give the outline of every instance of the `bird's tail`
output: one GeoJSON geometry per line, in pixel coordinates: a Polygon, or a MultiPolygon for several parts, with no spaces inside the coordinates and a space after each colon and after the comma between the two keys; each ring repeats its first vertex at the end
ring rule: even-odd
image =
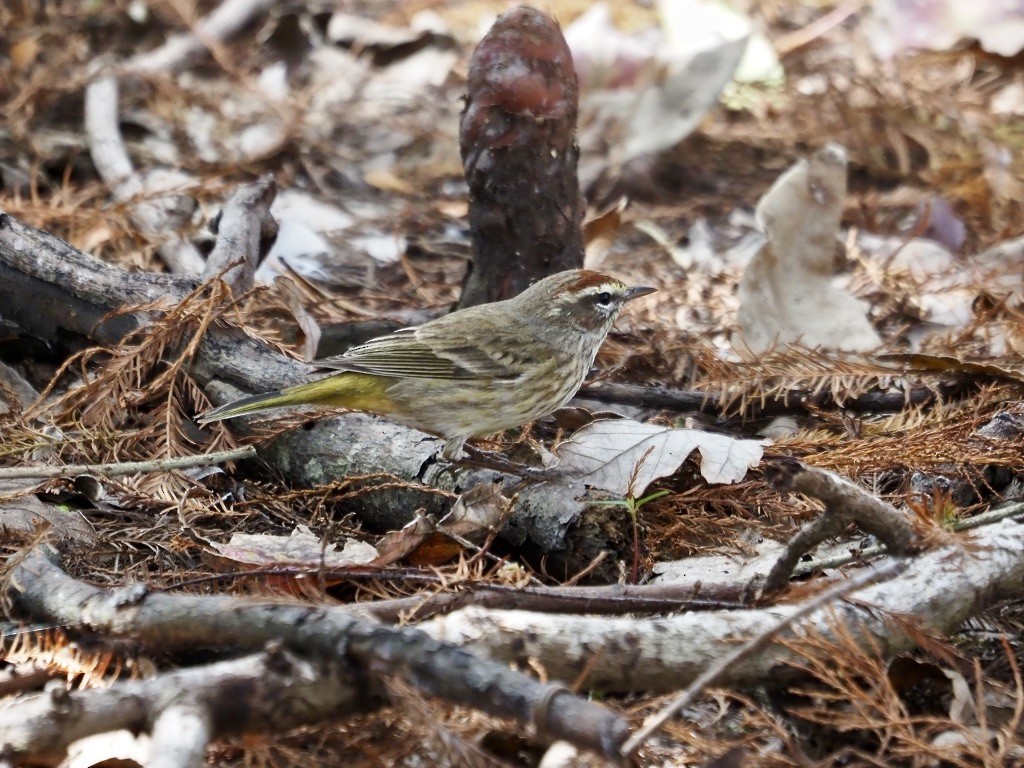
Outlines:
{"type": "Polygon", "coordinates": [[[394,380],[364,373],[347,371],[281,390],[245,397],[209,411],[197,417],[197,423],[203,424],[244,415],[255,414],[282,407],[302,405],[322,405],[387,414],[396,410],[386,394],[386,388],[394,380]]]}
{"type": "Polygon", "coordinates": [[[302,401],[287,390],[282,390],[249,396],[236,400],[197,416],[197,423],[202,425],[239,416],[259,413],[281,407],[298,404],[302,401]]]}

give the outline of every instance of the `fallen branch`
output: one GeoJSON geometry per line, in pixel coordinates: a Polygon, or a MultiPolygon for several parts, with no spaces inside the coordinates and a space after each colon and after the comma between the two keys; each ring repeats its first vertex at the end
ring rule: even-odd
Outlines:
{"type": "Polygon", "coordinates": [[[246,459],[255,457],[256,451],[253,446],[244,446],[239,448],[205,454],[157,459],[144,461],[35,467],[0,468],[0,480],[21,479],[38,479],[89,474],[109,477],[175,470],[197,467],[210,466],[225,462],[246,459]]]}
{"type": "Polygon", "coordinates": [[[890,504],[874,496],[850,480],[832,472],[805,465],[793,459],[775,459],[767,465],[765,472],[769,484],[776,490],[798,492],[822,501],[826,507],[823,514],[803,527],[789,543],[767,577],[764,588],[766,594],[774,593],[785,587],[799,560],[809,551],[827,539],[838,536],[852,523],[881,541],[886,550],[895,555],[905,555],[921,545],[909,518],[890,504]]]}
{"type": "MultiPolygon", "coordinates": [[[[279,648],[232,660],[159,674],[151,679],[114,682],[110,687],[69,692],[62,685],[33,696],[9,701],[0,713],[0,741],[3,757],[25,762],[55,764],[63,760],[67,747],[79,739],[120,729],[152,733],[151,760],[146,765],[203,766],[208,741],[246,734],[267,735],[374,709],[381,703],[347,665],[331,661],[304,659],[279,648]]],[[[100,755],[97,762],[116,755],[100,755]]]]}
{"type": "Polygon", "coordinates": [[[722,678],[733,665],[738,663],[746,657],[763,651],[783,632],[814,612],[869,584],[892,577],[905,569],[906,563],[892,562],[880,568],[869,570],[819,593],[816,597],[806,603],[797,611],[783,618],[760,634],[752,638],[710,666],[679,695],[652,717],[623,744],[621,752],[625,759],[631,759],[640,747],[672,717],[695,700],[707,688],[722,678]]]}
{"type": "Polygon", "coordinates": [[[447,613],[470,606],[509,610],[526,610],[553,613],[633,615],[690,611],[717,610],[742,607],[741,599],[744,585],[738,584],[731,589],[714,594],[709,589],[706,593],[700,585],[680,584],[613,585],[586,587],[527,587],[519,588],[481,582],[457,591],[353,604],[350,608],[381,621],[391,623],[413,619],[423,620],[440,613],[447,613]]]}
{"type": "MultiPolygon", "coordinates": [[[[966,387],[963,382],[953,382],[935,387],[921,385],[912,387],[909,391],[871,391],[849,399],[837,400],[833,393],[826,391],[814,393],[802,390],[795,390],[778,395],[759,398],[747,405],[742,413],[752,418],[840,409],[858,413],[872,413],[895,412],[931,404],[941,397],[948,397],[963,392],[966,387]]],[[[719,415],[735,410],[722,405],[723,393],[710,391],[680,390],[603,381],[586,384],[577,395],[578,399],[640,407],[680,411],[692,411],[719,415]]]]}
{"type": "Polygon", "coordinates": [[[257,601],[223,596],[173,595],[151,592],[139,584],[108,591],[71,579],[51,560],[55,552],[36,546],[11,568],[7,584],[12,597],[27,614],[59,622],[70,629],[88,631],[108,637],[129,638],[154,650],[213,648],[257,649],[269,642],[279,642],[306,656],[355,666],[370,677],[395,676],[403,679],[422,693],[524,723],[534,723],[548,735],[609,756],[614,755],[627,734],[626,721],[605,707],[576,696],[561,686],[541,683],[525,675],[433,639],[419,629],[390,627],[361,619],[348,609],[257,601]]]}
{"type": "MultiPolygon", "coordinates": [[[[675,691],[688,685],[711,665],[735,648],[736,638],[759,636],[780,620],[800,610],[799,605],[777,605],[770,608],[692,613],[656,619],[551,615],[545,613],[467,608],[422,625],[432,636],[494,658],[509,661],[539,663],[553,679],[576,680],[583,674],[585,686],[603,690],[675,691]]],[[[831,638],[834,622],[841,622],[861,643],[891,655],[913,647],[923,632],[945,633],[1002,600],[1024,597],[1024,525],[1008,520],[970,532],[955,543],[917,555],[901,576],[859,591],[856,599],[815,611],[806,621],[807,629],[831,638]]],[[[763,684],[767,681],[781,682],[798,675],[797,669],[787,666],[796,658],[782,646],[774,645],[762,653],[746,657],[729,668],[717,682],[721,685],[763,684]]]]}

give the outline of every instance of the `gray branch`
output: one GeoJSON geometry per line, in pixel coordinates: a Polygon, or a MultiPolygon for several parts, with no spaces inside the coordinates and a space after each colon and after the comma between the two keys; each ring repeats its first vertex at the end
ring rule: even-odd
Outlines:
{"type": "Polygon", "coordinates": [[[223,662],[165,673],[150,679],[122,681],[105,688],[67,692],[61,684],[31,697],[9,701],[0,713],[0,757],[27,758],[42,762],[57,762],[71,743],[88,736],[121,729],[152,733],[152,756],[147,766],[166,768],[204,765],[205,748],[210,739],[257,733],[282,733],[301,725],[309,725],[375,708],[379,703],[353,675],[347,665],[331,661],[306,660],[278,649],[223,662]]]}
{"type": "Polygon", "coordinates": [[[385,675],[399,677],[424,694],[525,723],[533,723],[552,736],[606,755],[613,755],[628,733],[625,720],[604,706],[576,696],[559,685],[543,684],[521,673],[436,640],[418,629],[388,627],[359,617],[342,608],[250,600],[226,596],[173,595],[149,591],[140,584],[107,591],[72,579],[54,563],[55,552],[38,545],[10,569],[9,588],[19,607],[33,617],[57,622],[73,630],[86,630],[106,636],[131,639],[155,650],[210,648],[258,649],[269,643],[281,643],[299,653],[328,662],[346,664],[375,680],[385,675]]]}
{"type": "MultiPolygon", "coordinates": [[[[663,618],[571,616],[532,612],[466,608],[422,625],[432,636],[498,660],[539,662],[553,679],[574,680],[585,674],[585,686],[603,690],[675,691],[692,683],[703,671],[736,648],[737,641],[762,634],[782,619],[800,610],[800,605],[784,604],[765,608],[680,614],[663,618]]],[[[807,632],[834,638],[834,627],[842,625],[862,646],[889,655],[909,650],[923,633],[949,633],[967,619],[1005,600],[1024,598],[1024,525],[1010,519],[959,536],[955,543],[916,555],[900,576],[857,592],[850,599],[814,612],[798,626],[807,632]]],[[[780,683],[797,675],[794,652],[774,643],[762,652],[745,658],[731,667],[715,683],[722,686],[761,685],[770,680],[780,683]]]]}

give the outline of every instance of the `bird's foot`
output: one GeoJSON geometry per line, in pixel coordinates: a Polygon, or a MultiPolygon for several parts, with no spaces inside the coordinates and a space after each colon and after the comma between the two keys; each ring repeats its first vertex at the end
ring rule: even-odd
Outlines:
{"type": "Polygon", "coordinates": [[[483,469],[489,469],[516,476],[526,480],[541,482],[557,479],[563,477],[567,474],[565,470],[556,467],[546,468],[533,466],[514,461],[499,453],[480,449],[466,444],[462,450],[462,454],[457,463],[467,466],[483,469]]]}

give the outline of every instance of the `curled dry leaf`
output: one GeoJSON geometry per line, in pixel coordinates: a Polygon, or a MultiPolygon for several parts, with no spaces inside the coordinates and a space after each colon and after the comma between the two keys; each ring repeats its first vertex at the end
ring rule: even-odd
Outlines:
{"type": "Polygon", "coordinates": [[[302,342],[300,351],[305,362],[311,362],[315,359],[321,335],[321,329],[316,320],[304,306],[302,295],[294,281],[283,275],[275,278],[274,283],[279,290],[293,316],[297,326],[301,333],[302,342]]]}
{"type": "Polygon", "coordinates": [[[368,564],[378,556],[377,550],[371,545],[354,539],[347,539],[342,550],[338,552],[336,544],[324,545],[308,527],[299,524],[289,536],[255,535],[234,533],[227,544],[209,542],[221,556],[239,562],[260,566],[290,564],[302,564],[318,567],[339,568],[347,566],[368,564]]]}
{"type": "Polygon", "coordinates": [[[642,157],[653,155],[675,146],[695,129],[730,81],[747,48],[751,29],[731,24],[729,29],[720,28],[713,14],[699,14],[699,8],[689,4],[681,11],[676,2],[660,4],[663,29],[627,34],[615,29],[608,4],[596,3],[567,28],[565,35],[586,90],[583,106],[589,128],[580,134],[588,166],[581,171],[585,187],[609,166],[616,168],[642,157]]]}
{"type": "Polygon", "coordinates": [[[709,483],[734,483],[742,479],[749,468],[760,462],[764,448],[771,441],[742,439],[690,429],[676,429],[624,419],[596,421],[580,430],[558,447],[559,466],[575,470],[588,485],[622,496],[639,496],[656,479],[670,475],[678,469],[694,449],[699,449],[701,454],[700,472],[709,483]]]}
{"type": "Polygon", "coordinates": [[[833,284],[836,245],[847,179],[846,151],[839,145],[829,144],[808,159],[800,161],[779,178],[762,198],[757,207],[757,217],[766,231],[768,241],[756,254],[745,271],[739,286],[740,306],[737,319],[739,329],[733,341],[734,347],[760,353],[777,345],[799,343],[809,347],[861,352],[876,348],[882,341],[867,319],[867,305],[833,284]]]}
{"type": "MultiPolygon", "coordinates": [[[[45,503],[32,493],[16,498],[8,498],[0,502],[0,538],[8,543],[15,538],[28,538],[35,535],[38,531],[49,526],[51,535],[57,540],[90,543],[96,541],[96,535],[89,523],[78,510],[59,505],[45,503]]],[[[19,481],[0,483],[0,497],[23,492],[30,487],[19,481]]]]}
{"type": "Polygon", "coordinates": [[[388,533],[377,543],[380,554],[374,564],[387,565],[402,560],[414,565],[440,566],[456,557],[463,551],[463,542],[480,543],[490,532],[498,530],[507,521],[513,510],[511,501],[501,493],[501,484],[479,483],[460,495],[449,513],[439,523],[430,517],[418,515],[402,529],[388,533]]]}

